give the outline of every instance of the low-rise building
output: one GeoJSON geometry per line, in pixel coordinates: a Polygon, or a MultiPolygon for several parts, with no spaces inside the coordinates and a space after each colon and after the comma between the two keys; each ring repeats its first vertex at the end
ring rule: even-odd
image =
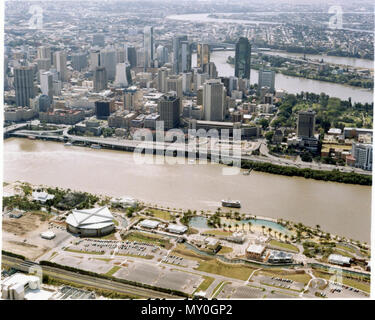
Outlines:
{"type": "Polygon", "coordinates": [[[145,219],[146,220],[142,220],[139,224],[140,227],[150,229],[155,229],[159,226],[160,222],[155,220],[145,219]]]}
{"type": "Polygon", "coordinates": [[[32,197],[34,201],[38,201],[44,203],[49,200],[55,199],[54,198],[55,196],[42,191],[43,192],[39,192],[35,191],[33,192],[32,193],[32,197]]]}
{"type": "Polygon", "coordinates": [[[168,224],[167,228],[166,228],[168,232],[174,233],[181,234],[185,233],[188,229],[187,227],[182,225],[173,224],[169,223],[171,224],[168,224]]]}
{"type": "Polygon", "coordinates": [[[115,207],[130,208],[128,207],[135,208],[138,206],[138,201],[132,197],[124,196],[123,197],[111,199],[111,205],[115,207]]]}
{"type": "Polygon", "coordinates": [[[331,254],[328,258],[328,262],[332,264],[336,264],[342,266],[350,266],[352,261],[353,260],[349,257],[344,256],[337,254],[331,254]]]}
{"type": "Polygon", "coordinates": [[[261,259],[266,249],[265,245],[257,244],[251,244],[246,250],[246,257],[250,259],[262,260],[261,259]]]}
{"type": "Polygon", "coordinates": [[[57,110],[50,112],[41,112],[39,113],[39,117],[40,121],[44,121],[48,123],[63,124],[73,125],[85,119],[85,112],[82,110],[76,110],[70,109],[68,110],[57,110]]]}
{"type": "Polygon", "coordinates": [[[53,294],[53,292],[40,289],[41,284],[41,280],[38,276],[30,275],[18,272],[2,280],[1,285],[1,298],[9,300],[48,300],[53,294]]]}
{"type": "Polygon", "coordinates": [[[267,262],[274,264],[278,264],[293,263],[293,254],[287,252],[276,250],[269,250],[269,254],[268,257],[267,262]]]}

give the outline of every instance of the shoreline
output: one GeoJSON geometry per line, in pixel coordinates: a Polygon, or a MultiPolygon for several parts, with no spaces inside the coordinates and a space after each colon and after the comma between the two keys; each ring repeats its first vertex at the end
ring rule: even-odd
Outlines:
{"type": "MultiPolygon", "coordinates": [[[[222,213],[229,212],[233,213],[236,212],[235,208],[227,208],[219,206],[212,210],[202,209],[197,209],[186,207],[179,208],[177,205],[173,208],[166,204],[151,202],[149,202],[143,198],[137,197],[137,199],[141,205],[163,211],[178,213],[181,213],[189,211],[196,212],[196,216],[206,218],[215,214],[220,207],[222,213]]],[[[78,192],[87,193],[98,197],[104,199],[119,197],[114,194],[102,193],[88,191],[87,189],[77,188],[71,188],[62,186],[41,184],[34,184],[27,181],[18,180],[16,181],[3,181],[3,188],[4,188],[10,185],[13,187],[23,185],[21,184],[27,185],[34,189],[58,188],[65,191],[70,189],[73,192],[78,192]]],[[[279,217],[277,218],[269,217],[261,215],[256,215],[252,213],[239,211],[243,217],[241,220],[262,220],[275,223],[287,229],[288,229],[284,224],[292,226],[301,224],[304,227],[314,229],[317,227],[293,220],[279,217]]],[[[336,236],[342,239],[351,239],[348,237],[337,232],[332,232],[320,230],[323,233],[328,233],[332,236],[336,236]]],[[[261,226],[253,225],[252,227],[260,230],[261,226]]],[[[368,241],[355,239],[363,243],[368,243],[368,241]]],[[[227,221],[231,220],[235,221],[235,218],[231,218],[227,221]]],[[[202,228],[205,230],[210,228],[202,228]]],[[[8,194],[7,196],[12,196],[8,194]]]]}

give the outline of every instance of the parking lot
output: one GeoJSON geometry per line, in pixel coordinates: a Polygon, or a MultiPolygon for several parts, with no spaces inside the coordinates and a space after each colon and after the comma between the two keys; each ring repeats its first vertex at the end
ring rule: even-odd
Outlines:
{"type": "Polygon", "coordinates": [[[94,239],[87,238],[74,241],[72,245],[67,249],[74,250],[89,253],[98,253],[108,255],[124,255],[137,256],[150,259],[154,258],[157,255],[166,255],[167,251],[159,247],[149,243],[145,243],[128,241],[106,240],[94,239]]]}
{"type": "Polygon", "coordinates": [[[180,266],[185,267],[190,267],[194,268],[198,266],[199,265],[197,261],[185,259],[182,257],[172,255],[168,255],[168,256],[163,257],[161,261],[166,263],[180,266]]]}
{"type": "Polygon", "coordinates": [[[350,287],[346,285],[335,282],[330,282],[326,289],[324,290],[319,291],[319,290],[316,292],[321,293],[322,298],[323,297],[332,298],[365,298],[369,296],[365,293],[355,288],[350,287]]]}
{"type": "Polygon", "coordinates": [[[86,299],[95,299],[96,297],[94,293],[89,291],[84,290],[75,288],[68,286],[64,286],[55,294],[54,299],[61,300],[70,300],[81,299],[79,300],[86,299]]]}
{"type": "Polygon", "coordinates": [[[277,277],[261,275],[254,275],[252,278],[253,281],[259,283],[278,288],[283,289],[298,291],[300,291],[305,287],[304,283],[298,282],[292,280],[286,279],[281,276],[277,277]]]}
{"type": "Polygon", "coordinates": [[[199,285],[204,280],[201,276],[172,269],[163,265],[153,265],[148,263],[134,262],[129,264],[128,268],[122,268],[114,274],[116,277],[152,285],[160,287],[173,289],[189,293],[192,293],[199,285]]]}

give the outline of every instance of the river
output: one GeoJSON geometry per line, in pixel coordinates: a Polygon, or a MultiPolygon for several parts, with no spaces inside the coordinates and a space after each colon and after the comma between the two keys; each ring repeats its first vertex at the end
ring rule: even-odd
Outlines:
{"type": "Polygon", "coordinates": [[[178,208],[215,211],[220,205],[221,198],[239,199],[242,205],[241,212],[275,218],[281,218],[303,223],[310,226],[320,225],[322,229],[335,234],[363,241],[370,242],[371,202],[371,187],[310,180],[302,178],[273,175],[254,171],[248,176],[242,174],[231,176],[222,175],[222,166],[215,164],[199,165],[188,162],[184,165],[155,164],[141,165],[134,162],[132,153],[108,150],[98,150],[76,146],[66,147],[63,143],[13,138],[4,140],[4,181],[11,182],[20,180],[32,183],[67,188],[112,196],[129,195],[149,203],[178,208]]]}
{"type": "MultiPolygon", "coordinates": [[[[319,94],[323,92],[331,96],[346,100],[351,97],[353,102],[370,103],[373,101],[373,91],[367,89],[321,81],[289,76],[284,75],[280,73],[276,73],[275,80],[275,89],[284,89],[289,93],[300,93],[301,91],[319,94]]],[[[235,56],[235,51],[213,51],[209,60],[215,63],[219,76],[234,76],[234,65],[226,63],[228,56],[235,56]]],[[[250,80],[251,84],[258,83],[258,71],[253,69],[252,68],[250,75],[250,80]]],[[[196,54],[193,54],[192,59],[192,66],[196,67],[196,54]]]]}

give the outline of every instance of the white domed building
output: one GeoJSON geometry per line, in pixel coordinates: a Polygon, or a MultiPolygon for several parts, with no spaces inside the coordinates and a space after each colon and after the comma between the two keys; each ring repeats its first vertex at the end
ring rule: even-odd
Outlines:
{"type": "Polygon", "coordinates": [[[108,208],[109,207],[101,207],[97,208],[88,209],[80,210],[73,210],[71,214],[67,217],[66,221],[67,225],[67,230],[73,233],[78,234],[81,236],[95,237],[96,236],[103,236],[109,234],[114,231],[115,225],[113,220],[113,216],[108,208]]]}

